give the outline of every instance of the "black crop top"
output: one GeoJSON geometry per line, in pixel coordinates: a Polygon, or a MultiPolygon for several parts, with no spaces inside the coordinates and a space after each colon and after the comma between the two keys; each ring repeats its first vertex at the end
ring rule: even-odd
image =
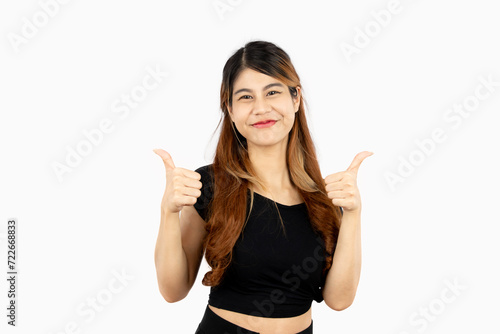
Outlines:
{"type": "MultiPolygon", "coordinates": [[[[220,285],[211,288],[208,303],[212,306],[250,315],[272,318],[291,317],[303,314],[310,308],[313,300],[319,303],[323,301],[322,290],[325,280],[322,274],[324,264],[324,243],[320,235],[314,232],[309,221],[306,204],[286,205],[276,202],[286,230],[285,238],[276,208],[272,200],[254,192],[254,204],[248,221],[234,247],[232,261],[220,285]]],[[[195,170],[201,175],[202,193],[194,206],[202,218],[208,222],[207,210],[212,194],[213,178],[212,165],[206,165],[195,170]]],[[[250,203],[250,190],[248,190],[248,208],[250,203]]]]}

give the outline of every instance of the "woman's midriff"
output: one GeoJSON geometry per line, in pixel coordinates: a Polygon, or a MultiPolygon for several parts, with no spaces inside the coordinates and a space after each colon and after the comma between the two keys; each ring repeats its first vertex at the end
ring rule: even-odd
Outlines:
{"type": "Polygon", "coordinates": [[[303,314],[295,317],[283,318],[270,318],[258,317],[231,311],[214,307],[209,305],[210,309],[219,316],[224,319],[246,329],[263,334],[283,334],[298,333],[309,327],[311,323],[312,315],[311,308],[303,314]]]}

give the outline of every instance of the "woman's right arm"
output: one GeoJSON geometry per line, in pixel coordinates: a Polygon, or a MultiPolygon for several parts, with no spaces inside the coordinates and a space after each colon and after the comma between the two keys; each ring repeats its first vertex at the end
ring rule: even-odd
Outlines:
{"type": "Polygon", "coordinates": [[[167,173],[167,183],[161,206],[161,220],[155,250],[155,263],[159,288],[160,292],[166,301],[171,303],[176,302],[185,298],[193,285],[199,269],[203,254],[202,241],[206,234],[205,223],[193,206],[201,194],[200,174],[186,169],[176,168],[169,154],[161,149],[155,151],[164,161],[167,173]]]}

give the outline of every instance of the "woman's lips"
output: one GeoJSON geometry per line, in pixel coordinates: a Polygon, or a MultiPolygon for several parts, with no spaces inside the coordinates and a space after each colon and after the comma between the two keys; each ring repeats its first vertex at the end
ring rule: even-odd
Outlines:
{"type": "Polygon", "coordinates": [[[265,128],[273,126],[276,122],[277,121],[266,121],[268,122],[254,124],[253,126],[257,128],[265,128]]]}

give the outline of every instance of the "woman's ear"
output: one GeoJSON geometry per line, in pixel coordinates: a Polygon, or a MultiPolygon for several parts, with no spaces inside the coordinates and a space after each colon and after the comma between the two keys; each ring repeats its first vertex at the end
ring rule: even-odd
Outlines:
{"type": "Polygon", "coordinates": [[[299,86],[297,86],[296,88],[295,86],[296,92],[296,96],[293,97],[294,103],[294,109],[295,109],[297,113],[300,106],[301,96],[301,90],[299,86]]]}

